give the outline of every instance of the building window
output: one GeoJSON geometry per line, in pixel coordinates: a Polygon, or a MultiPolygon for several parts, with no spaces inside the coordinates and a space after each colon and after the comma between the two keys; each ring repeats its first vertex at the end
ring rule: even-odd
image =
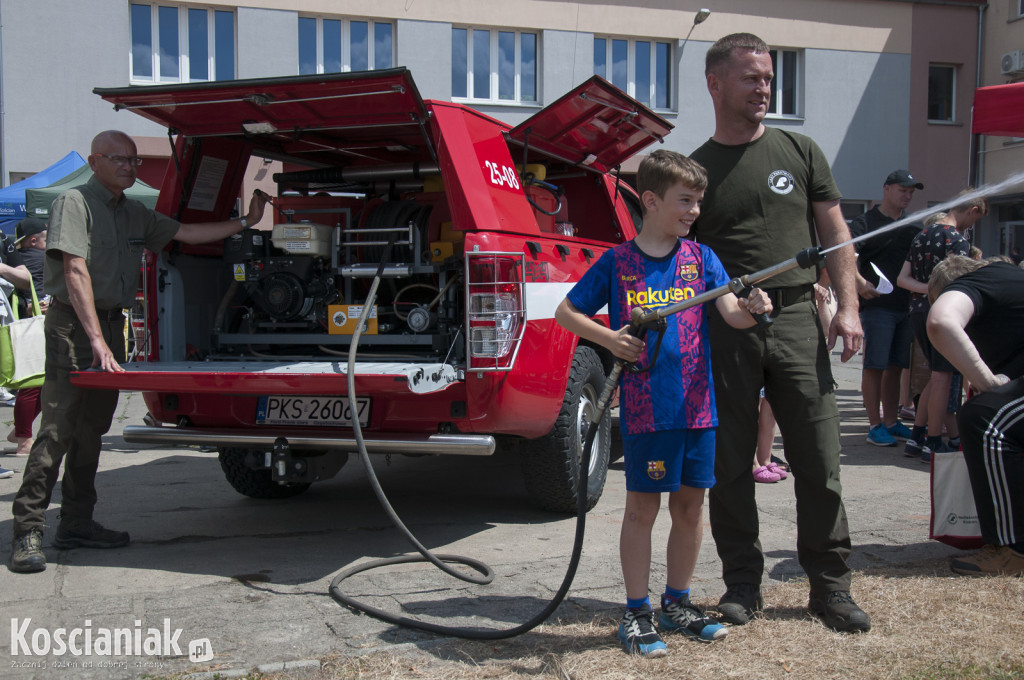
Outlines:
{"type": "Polygon", "coordinates": [[[657,109],[669,109],[672,105],[672,45],[666,42],[605,37],[595,37],[594,42],[594,73],[608,80],[617,87],[647,106],[657,109]]]}
{"type": "Polygon", "coordinates": [[[394,64],[394,29],[392,23],[363,20],[314,17],[300,17],[298,27],[299,75],[351,71],[359,71],[391,68],[394,64]]]}
{"type": "Polygon", "coordinates": [[[956,67],[949,65],[937,65],[933,64],[929,66],[928,89],[928,121],[951,122],[955,120],[955,83],[956,67]]]}
{"type": "Polygon", "coordinates": [[[772,82],[772,94],[768,109],[768,114],[778,116],[799,116],[800,84],[800,52],[792,50],[771,49],[770,53],[775,76],[772,82]]]}
{"type": "Polygon", "coordinates": [[[868,211],[868,203],[864,201],[842,199],[839,203],[844,220],[848,223],[868,211]]]}
{"type": "Polygon", "coordinates": [[[537,103],[538,39],[537,33],[465,28],[454,27],[452,31],[452,98],[479,102],[502,103],[537,103]]]}
{"type": "Polygon", "coordinates": [[[1009,19],[1012,20],[1024,17],[1024,0],[1010,0],[1010,10],[1009,19]]]}
{"type": "Polygon", "coordinates": [[[130,25],[131,37],[130,70],[132,83],[164,83],[221,80],[229,80],[235,78],[235,17],[234,12],[195,7],[140,4],[132,3],[130,7],[130,25]]]}

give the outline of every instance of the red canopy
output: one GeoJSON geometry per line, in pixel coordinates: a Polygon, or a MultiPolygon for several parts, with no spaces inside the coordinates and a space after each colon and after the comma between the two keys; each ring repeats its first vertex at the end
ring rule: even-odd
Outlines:
{"type": "Polygon", "coordinates": [[[972,132],[976,134],[985,134],[1012,137],[1024,137],[1024,82],[977,88],[975,93],[972,132]]]}

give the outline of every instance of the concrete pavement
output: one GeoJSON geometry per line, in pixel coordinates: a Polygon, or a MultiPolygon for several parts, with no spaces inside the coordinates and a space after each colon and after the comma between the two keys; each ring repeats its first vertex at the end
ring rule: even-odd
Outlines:
{"type": "MultiPolygon", "coordinates": [[[[429,652],[439,638],[386,624],[341,608],[327,593],[333,574],[356,562],[412,552],[377,504],[358,459],[354,456],[338,476],[291,500],[259,501],[239,496],[224,480],[215,454],[194,447],[162,448],[128,445],[119,437],[124,424],[139,423],[146,410],[140,395],[125,393],[106,443],[97,482],[100,500],[95,517],[107,526],[130,531],[134,543],[122,550],[57,550],[51,545],[60,499],[56,489],[43,546],[50,564],[43,574],[17,575],[0,568],[0,675],[10,678],[49,678],[66,670],[74,677],[127,678],[150,674],[215,670],[223,675],[259,666],[268,671],[287,663],[300,665],[332,652],[355,653],[413,645],[429,652]],[[57,639],[76,630],[96,641],[110,628],[148,645],[110,656],[58,653],[57,639]],[[189,660],[189,642],[212,657],[196,663],[189,660]]],[[[449,625],[509,628],[540,610],[560,585],[571,546],[575,521],[531,508],[514,455],[499,455],[489,458],[375,458],[375,466],[394,507],[428,549],[474,557],[493,566],[496,582],[486,587],[466,585],[424,565],[406,565],[353,577],[344,589],[376,606],[449,625]]],[[[860,404],[860,356],[846,366],[832,356],[842,417],[844,495],[853,538],[852,567],[862,569],[944,556],[957,552],[928,538],[928,466],[902,456],[902,448],[877,448],[866,443],[867,422],[860,404]]],[[[613,465],[602,500],[590,514],[583,559],[569,596],[556,615],[589,620],[597,612],[616,616],[623,597],[617,543],[624,499],[622,465],[613,465]]],[[[757,487],[761,516],[761,538],[767,557],[766,582],[802,577],[795,550],[793,479],[757,487]]],[[[713,605],[724,588],[710,531],[706,531],[692,592],[699,602],[713,605]]],[[[5,455],[0,462],[20,475],[0,482],[0,553],[6,563],[11,537],[10,507],[25,460],[5,455]]],[[[659,590],[664,579],[663,549],[668,527],[666,511],[657,523],[652,588],[659,590]]],[[[0,432],[9,431],[12,409],[0,407],[0,432]]]]}

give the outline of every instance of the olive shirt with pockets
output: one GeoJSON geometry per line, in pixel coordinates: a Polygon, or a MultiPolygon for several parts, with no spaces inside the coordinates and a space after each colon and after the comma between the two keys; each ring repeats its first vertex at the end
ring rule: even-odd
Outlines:
{"type": "Polygon", "coordinates": [[[53,202],[47,238],[47,260],[44,289],[62,302],[71,304],[63,270],[62,253],[84,258],[91,279],[95,306],[101,310],[129,306],[133,303],[138,285],[140,264],[143,248],[159,253],[173,238],[180,227],[179,222],[150,209],[138,201],[122,195],[118,198],[94,176],[86,184],[64,192],[53,202]]]}

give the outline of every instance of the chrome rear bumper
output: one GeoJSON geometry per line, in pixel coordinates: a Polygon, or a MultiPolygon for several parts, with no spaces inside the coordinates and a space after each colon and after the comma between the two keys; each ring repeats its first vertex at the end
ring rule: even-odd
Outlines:
{"type": "MultiPolygon", "coordinates": [[[[285,438],[292,450],[306,450],[356,452],[358,448],[355,438],[289,430],[262,431],[254,429],[202,429],[186,427],[171,427],[130,425],[125,427],[122,436],[125,442],[141,444],[199,445],[267,449],[272,449],[279,438],[285,438]]],[[[367,451],[372,454],[388,454],[455,455],[484,456],[492,455],[496,449],[494,436],[471,434],[386,434],[364,435],[367,451]]]]}

